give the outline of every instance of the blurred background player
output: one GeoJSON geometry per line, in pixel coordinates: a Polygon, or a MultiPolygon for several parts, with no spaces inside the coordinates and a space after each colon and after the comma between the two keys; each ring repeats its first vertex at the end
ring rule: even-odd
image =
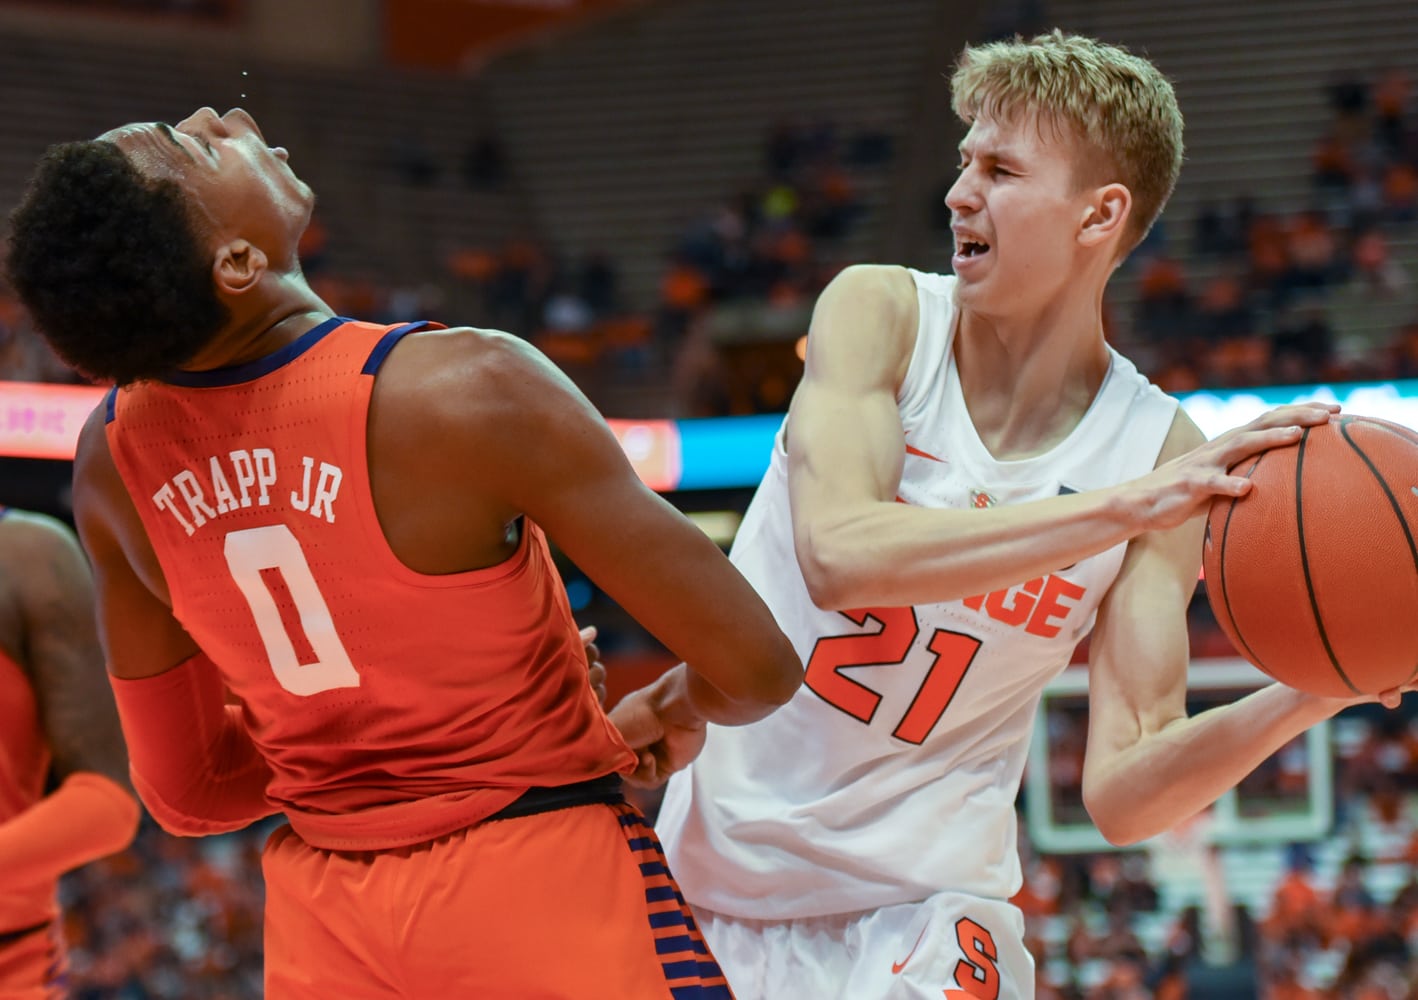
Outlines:
{"type": "Polygon", "coordinates": [[[127,847],[137,831],[140,810],[127,784],[126,757],[94,627],[93,588],[86,560],[69,530],[49,517],[0,507],[0,996],[22,1000],[43,1000],[67,996],[65,948],[57,899],[57,884],[61,874],[127,847]]]}
{"type": "Polygon", "coordinates": [[[1226,471],[1251,453],[1292,442],[1335,408],[1316,405],[1281,408],[1208,443],[1190,418],[1104,341],[1101,302],[1111,273],[1145,235],[1170,195],[1182,161],[1182,118],[1169,82],[1149,63],[1115,47],[1060,33],[966,49],[952,81],[955,111],[970,128],[960,147],[960,175],[946,196],[955,235],[954,277],[881,266],[852,267],[838,276],[816,304],[804,375],[732,555],[770,605],[806,664],[804,687],[782,713],[734,732],[712,727],[701,757],[672,780],[657,824],[712,946],[742,997],[1033,997],[1035,977],[1020,912],[1008,902],[1021,883],[1013,809],[1040,694],[1093,627],[1084,797],[1097,828],[1114,844],[1135,843],[1197,813],[1296,734],[1343,707],[1275,685],[1224,708],[1187,719],[1187,608],[1198,577],[1204,516],[1213,495],[1243,495],[1250,484],[1226,471]]]}
{"type": "Polygon", "coordinates": [[[306,284],[295,250],[314,198],[245,112],[202,109],[177,125],[135,124],[48,153],[12,223],[10,278],[57,352],[83,372],[118,384],[83,432],[75,468],[75,517],[97,572],[100,627],[140,795],[167,830],[194,835],[233,829],[280,810],[289,818],[266,848],[266,996],[654,997],[730,995],[667,874],[652,833],[619,795],[619,773],[646,770],[710,721],[733,725],[756,721],[792,695],[802,669],[768,611],[711,541],[641,483],[603,422],[566,379],[524,342],[487,330],[371,325],[337,318],[306,284]],[[588,681],[586,656],[547,549],[547,536],[686,662],[625,702],[611,725],[588,681]]]}

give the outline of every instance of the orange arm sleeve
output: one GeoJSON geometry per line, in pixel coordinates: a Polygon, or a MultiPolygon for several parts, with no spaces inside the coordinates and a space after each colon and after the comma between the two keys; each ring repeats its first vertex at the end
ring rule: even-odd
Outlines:
{"type": "Polygon", "coordinates": [[[137,802],[129,792],[109,778],[94,772],[81,771],[71,774],[58,789],[0,826],[0,894],[38,883],[52,881],[68,871],[128,847],[136,832],[141,814],[137,802]]]}
{"type": "Polygon", "coordinates": [[[199,836],[236,830],[277,811],[265,796],[272,772],[247,732],[239,706],[225,704],[225,690],[217,666],[201,652],[159,675],[136,679],[110,677],[130,757],[130,770],[134,786],[153,817],[167,831],[176,835],[199,836]]]}

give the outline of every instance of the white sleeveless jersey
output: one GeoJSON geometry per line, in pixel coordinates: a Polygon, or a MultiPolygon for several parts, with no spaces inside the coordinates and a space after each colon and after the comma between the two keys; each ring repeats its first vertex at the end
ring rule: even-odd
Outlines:
{"type": "MultiPolygon", "coordinates": [[[[810,599],[796,559],[792,536],[784,439],[780,428],[770,467],[746,514],[730,556],[770,607],[806,665],[805,684],[788,704],[756,725],[710,728],[701,757],[670,781],[657,826],[672,868],[689,902],[725,915],[777,920],[857,911],[920,900],[945,889],[993,898],[1010,898],[1020,887],[1014,806],[1040,692],[1067,664],[1078,641],[1092,628],[1098,605],[1120,569],[1126,547],[1123,543],[1059,572],[992,594],[934,605],[838,613],[820,610],[810,599]]],[[[915,273],[921,317],[917,340],[897,404],[908,448],[897,499],[920,507],[967,508],[1019,503],[1118,484],[1153,469],[1178,407],[1116,352],[1096,398],[1071,435],[1046,454],[1018,461],[996,461],[978,438],[965,406],[954,360],[954,277],[915,273]]]]}

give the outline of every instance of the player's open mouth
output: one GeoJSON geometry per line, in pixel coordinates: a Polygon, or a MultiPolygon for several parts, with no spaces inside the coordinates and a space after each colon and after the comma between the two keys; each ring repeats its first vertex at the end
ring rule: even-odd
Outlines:
{"type": "Polygon", "coordinates": [[[986,243],[973,239],[956,237],[956,256],[965,258],[969,258],[981,256],[989,252],[990,246],[986,243]]]}

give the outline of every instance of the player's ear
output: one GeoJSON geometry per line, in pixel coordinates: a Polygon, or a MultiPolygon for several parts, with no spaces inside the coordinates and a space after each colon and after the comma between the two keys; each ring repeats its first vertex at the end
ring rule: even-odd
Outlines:
{"type": "Polygon", "coordinates": [[[219,248],[213,266],[213,275],[219,292],[232,295],[239,295],[255,287],[266,270],[268,262],[265,253],[259,248],[242,239],[236,239],[219,248]]]}
{"type": "Polygon", "coordinates": [[[1111,183],[1095,189],[1082,214],[1079,241],[1086,246],[1096,246],[1113,238],[1123,232],[1131,213],[1132,197],[1130,190],[1121,183],[1111,183]]]}

